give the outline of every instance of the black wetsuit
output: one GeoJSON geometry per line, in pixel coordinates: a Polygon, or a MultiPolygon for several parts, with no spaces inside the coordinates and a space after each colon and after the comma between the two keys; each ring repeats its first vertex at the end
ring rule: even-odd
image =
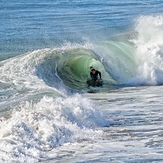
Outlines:
{"type": "Polygon", "coordinates": [[[97,70],[96,71],[94,75],[91,71],[90,74],[90,75],[93,81],[94,81],[98,80],[98,76],[99,74],[101,80],[101,72],[97,70]]]}

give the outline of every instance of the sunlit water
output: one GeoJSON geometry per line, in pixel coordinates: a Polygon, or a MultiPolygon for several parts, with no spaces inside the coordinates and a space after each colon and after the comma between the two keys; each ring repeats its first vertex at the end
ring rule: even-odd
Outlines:
{"type": "Polygon", "coordinates": [[[162,87],[163,81],[163,21],[162,10],[163,4],[160,0],[140,1],[86,1],[50,1],[41,2],[37,0],[24,2],[17,0],[11,2],[3,0],[0,3],[0,16],[1,20],[0,33],[0,153],[0,162],[52,162],[56,163],[63,162],[82,163],[86,162],[90,163],[95,162],[123,162],[127,163],[134,162],[163,162],[163,129],[162,125],[163,119],[163,111],[162,113],[163,99],[162,87]],[[86,81],[89,75],[90,65],[101,71],[104,83],[103,88],[87,88],[86,81]],[[94,93],[88,93],[92,89],[94,93]]]}

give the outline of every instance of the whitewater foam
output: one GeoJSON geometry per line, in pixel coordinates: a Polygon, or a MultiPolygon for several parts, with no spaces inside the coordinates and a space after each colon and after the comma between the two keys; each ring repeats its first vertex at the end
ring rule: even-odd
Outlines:
{"type": "Polygon", "coordinates": [[[63,145],[64,143],[69,142],[80,141],[84,140],[95,139],[101,135],[103,131],[97,130],[97,127],[109,125],[109,122],[106,121],[103,116],[92,103],[91,101],[85,98],[78,94],[67,98],[62,98],[60,97],[55,99],[51,97],[43,97],[38,103],[28,102],[23,102],[18,107],[17,105],[9,116],[5,118],[1,118],[0,124],[0,136],[1,160],[8,160],[8,158],[11,158],[10,162],[16,160],[22,161],[21,160],[33,161],[37,161],[42,159],[46,157],[46,152],[51,150],[57,146],[63,145]]]}
{"type": "Polygon", "coordinates": [[[127,84],[136,85],[156,85],[163,84],[163,79],[162,75],[163,71],[163,40],[162,36],[163,34],[163,17],[161,16],[140,16],[136,21],[136,25],[135,29],[138,34],[138,36],[133,40],[135,47],[134,57],[136,65],[137,65],[137,71],[134,77],[128,80],[127,84]]]}

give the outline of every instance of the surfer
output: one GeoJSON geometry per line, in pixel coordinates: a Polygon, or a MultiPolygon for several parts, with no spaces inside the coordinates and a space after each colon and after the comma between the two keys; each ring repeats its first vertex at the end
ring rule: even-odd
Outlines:
{"type": "Polygon", "coordinates": [[[90,73],[90,76],[93,81],[98,82],[98,74],[101,80],[101,72],[97,70],[96,70],[93,68],[90,73]]]}
{"type": "Polygon", "coordinates": [[[102,86],[101,72],[95,69],[91,66],[90,68],[91,70],[90,75],[91,79],[87,80],[88,87],[89,86],[94,86],[92,87],[98,86],[102,86]]]}

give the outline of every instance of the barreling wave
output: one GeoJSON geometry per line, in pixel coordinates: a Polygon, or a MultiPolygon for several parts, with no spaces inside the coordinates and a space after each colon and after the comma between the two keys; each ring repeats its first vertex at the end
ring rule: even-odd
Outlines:
{"type": "Polygon", "coordinates": [[[105,41],[100,43],[89,48],[78,47],[68,50],[60,51],[62,50],[54,50],[51,55],[46,58],[43,63],[42,63],[36,68],[38,76],[44,80],[48,85],[56,87],[61,87],[58,85],[62,85],[62,87],[66,87],[78,90],[82,90],[87,88],[86,82],[89,76],[90,72],[90,66],[94,66],[93,67],[101,72],[104,83],[104,87],[111,85],[119,85],[125,83],[128,79],[133,77],[135,75],[136,67],[133,55],[134,55],[134,48],[130,44],[117,42],[118,41],[105,41]]]}
{"type": "Polygon", "coordinates": [[[163,31],[162,28],[163,20],[162,16],[153,17],[153,16],[142,17],[137,20],[136,32],[124,34],[120,36],[119,35],[109,40],[94,43],[89,46],[77,45],[71,45],[55,49],[44,49],[35,51],[31,53],[16,57],[5,61],[1,61],[1,89],[9,94],[21,87],[23,88],[23,91],[32,90],[41,90],[40,87],[45,88],[50,87],[60,94],[64,90],[70,89],[83,90],[87,88],[86,81],[89,76],[90,66],[101,71],[104,83],[104,87],[108,87],[110,85],[156,85],[163,84],[163,79],[162,75],[163,71],[163,52],[162,35],[163,31]],[[10,91],[10,86],[17,89],[11,90],[10,91]],[[146,30],[148,25],[149,29],[151,30],[146,30]],[[143,22],[147,19],[146,23],[143,22]]]}
{"type": "Polygon", "coordinates": [[[92,50],[87,49],[83,49],[79,48],[81,49],[75,49],[67,52],[63,54],[61,58],[59,59],[58,64],[57,70],[58,74],[62,79],[66,85],[70,86],[72,88],[81,89],[86,87],[86,83],[88,76],[89,78],[90,70],[90,66],[92,66],[97,69],[98,69],[102,72],[103,76],[103,80],[109,84],[114,84],[116,83],[105,69],[104,65],[102,64],[96,55],[92,50]]]}
{"type": "Polygon", "coordinates": [[[61,51],[54,52],[54,56],[57,56],[56,68],[56,72],[60,79],[62,80],[63,84],[71,88],[79,90],[86,88],[86,80],[89,75],[90,68],[88,67],[92,66],[102,72],[102,77],[104,81],[104,87],[108,87],[110,85],[141,86],[139,85],[158,85],[163,84],[163,42],[162,36],[163,34],[163,16],[142,16],[136,20],[136,26],[134,32],[127,33],[116,36],[104,41],[97,42],[86,47],[77,47],[61,51]]]}
{"type": "Polygon", "coordinates": [[[163,20],[162,16],[142,16],[137,21],[136,31],[134,32],[118,35],[110,39],[87,45],[67,45],[60,48],[50,49],[42,49],[20,56],[15,57],[5,61],[1,61],[1,79],[2,91],[4,87],[6,93],[12,93],[10,86],[13,88],[18,86],[23,87],[23,91],[30,90],[40,90],[40,88],[52,88],[60,94],[63,90],[67,91],[67,89],[84,90],[87,88],[86,81],[89,76],[90,66],[101,71],[104,83],[104,87],[109,87],[109,85],[137,85],[135,86],[144,85],[156,85],[163,84],[163,79],[162,75],[163,69],[163,52],[162,35],[163,31],[162,28],[163,20]],[[149,29],[151,30],[146,30],[148,25],[149,29]],[[143,22],[147,19],[146,23],[143,22]]]}

